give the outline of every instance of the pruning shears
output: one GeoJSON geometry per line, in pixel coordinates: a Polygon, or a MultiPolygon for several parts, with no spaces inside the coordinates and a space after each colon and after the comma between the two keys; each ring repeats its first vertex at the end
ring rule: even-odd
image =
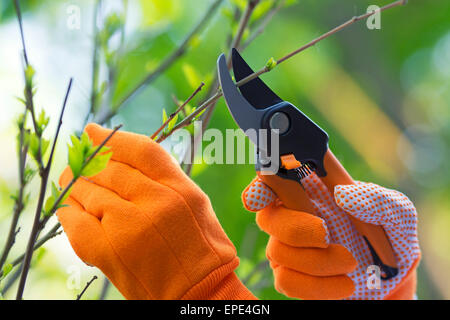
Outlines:
{"type": "MultiPolygon", "coordinates": [[[[309,212],[313,212],[313,207],[301,184],[302,179],[313,172],[317,174],[333,195],[335,185],[346,185],[356,183],[330,150],[328,145],[329,135],[295,106],[276,95],[259,77],[249,81],[237,88],[229,72],[225,55],[221,53],[217,62],[218,73],[222,92],[229,110],[236,123],[256,146],[256,170],[259,176],[278,196],[285,206],[291,209],[309,212]],[[269,154],[270,146],[277,141],[279,146],[279,154],[275,156],[269,154]],[[254,133],[262,129],[272,133],[266,136],[263,144],[261,137],[254,133]]],[[[382,279],[386,280],[396,276],[398,272],[397,262],[393,248],[382,226],[366,223],[359,220],[349,215],[350,220],[358,231],[364,238],[371,252],[374,264],[379,266],[382,272],[382,279]]],[[[237,50],[232,49],[232,66],[236,83],[254,73],[254,72],[241,56],[237,50]]]]}

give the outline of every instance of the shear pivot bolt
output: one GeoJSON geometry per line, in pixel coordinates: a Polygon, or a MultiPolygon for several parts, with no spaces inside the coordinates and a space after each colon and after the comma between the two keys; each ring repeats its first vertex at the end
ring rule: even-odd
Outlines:
{"type": "Polygon", "coordinates": [[[271,117],[269,123],[271,129],[277,129],[279,130],[279,134],[283,134],[287,132],[289,128],[290,124],[290,121],[288,117],[285,113],[281,112],[275,112],[271,117]]]}

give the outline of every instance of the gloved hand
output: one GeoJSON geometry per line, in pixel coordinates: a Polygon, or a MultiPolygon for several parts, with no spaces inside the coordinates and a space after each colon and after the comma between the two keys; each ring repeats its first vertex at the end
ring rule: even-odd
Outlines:
{"type": "Polygon", "coordinates": [[[334,198],[320,179],[314,173],[301,181],[313,205],[313,212],[301,212],[285,208],[274,192],[257,177],[242,193],[244,205],[249,211],[257,211],[256,221],[259,227],[271,236],[267,246],[266,253],[274,273],[276,290],[290,297],[306,299],[412,299],[415,293],[416,270],[420,257],[420,252],[417,235],[417,217],[415,208],[409,199],[399,192],[387,189],[371,183],[358,182],[354,185],[339,185],[335,187],[334,198]],[[373,270],[367,268],[373,263],[371,254],[365,241],[352,225],[347,213],[362,221],[383,226],[394,249],[399,268],[399,274],[392,279],[379,281],[380,287],[376,288],[377,283],[373,281],[373,270]]]}
{"type": "MultiPolygon", "coordinates": [[[[111,281],[127,299],[250,299],[255,298],[240,281],[233,271],[239,264],[235,249],[223,230],[214,213],[208,198],[190,178],[186,176],[174,159],[158,144],[145,136],[124,132],[118,132],[107,142],[113,153],[106,169],[94,177],[78,179],[67,201],[68,206],[58,210],[57,215],[76,253],[85,263],[98,267],[111,281]]],[[[97,146],[112,132],[90,123],[85,130],[97,146]]],[[[60,177],[60,186],[65,187],[72,178],[71,169],[67,168],[60,177]]]]}

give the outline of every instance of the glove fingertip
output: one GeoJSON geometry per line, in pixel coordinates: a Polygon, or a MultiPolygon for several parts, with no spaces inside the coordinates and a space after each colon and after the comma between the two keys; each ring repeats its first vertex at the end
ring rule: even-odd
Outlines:
{"type": "Polygon", "coordinates": [[[88,124],[87,124],[84,130],[90,137],[94,136],[99,132],[108,130],[101,127],[101,126],[95,123],[90,123],[88,124]]]}
{"type": "Polygon", "coordinates": [[[276,196],[274,192],[258,178],[255,178],[245,189],[242,194],[242,201],[244,206],[248,211],[255,212],[259,211],[271,205],[276,200],[276,196]]]}

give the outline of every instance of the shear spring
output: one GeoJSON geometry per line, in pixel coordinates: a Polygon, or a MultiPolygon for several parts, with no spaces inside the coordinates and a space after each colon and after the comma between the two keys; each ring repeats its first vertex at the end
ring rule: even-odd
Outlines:
{"type": "Polygon", "coordinates": [[[301,180],[314,172],[314,168],[312,166],[307,163],[301,163],[303,164],[299,167],[295,169],[294,169],[299,180],[301,180]]]}

